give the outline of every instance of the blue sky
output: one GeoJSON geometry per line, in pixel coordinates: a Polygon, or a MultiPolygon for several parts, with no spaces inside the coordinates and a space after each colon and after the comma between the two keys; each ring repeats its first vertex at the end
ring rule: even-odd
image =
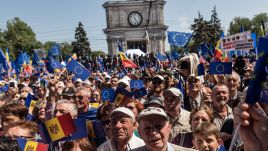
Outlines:
{"type": "MultiPolygon", "coordinates": [[[[102,5],[108,0],[23,0],[1,0],[0,19],[0,29],[6,29],[6,22],[14,17],[18,17],[32,27],[33,30],[36,34],[37,39],[42,42],[50,41],[63,42],[63,41],[70,42],[74,40],[74,33],[79,21],[83,23],[93,50],[100,50],[107,51],[106,37],[102,30],[102,29],[106,28],[106,22],[105,11],[102,5]]],[[[260,13],[268,13],[268,0],[166,0],[165,11],[165,24],[169,26],[168,31],[177,31],[190,32],[189,26],[193,23],[194,18],[198,16],[198,10],[205,19],[209,20],[211,15],[211,11],[215,5],[224,30],[227,30],[230,22],[235,16],[251,18],[260,13]]],[[[167,51],[170,47],[166,47],[167,51]]]]}

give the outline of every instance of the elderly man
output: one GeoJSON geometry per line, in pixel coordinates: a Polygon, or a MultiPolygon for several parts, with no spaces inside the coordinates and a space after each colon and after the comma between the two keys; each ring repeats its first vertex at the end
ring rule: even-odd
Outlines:
{"type": "Polygon", "coordinates": [[[218,84],[213,88],[212,93],[212,106],[214,110],[214,122],[217,126],[219,130],[220,130],[222,126],[227,119],[233,119],[233,115],[232,110],[227,104],[229,99],[229,91],[227,86],[223,84],[218,84]]]}
{"type": "Polygon", "coordinates": [[[71,116],[74,120],[78,115],[78,113],[77,106],[73,103],[67,100],[58,100],[58,102],[56,104],[54,112],[55,117],[58,117],[66,113],[70,113],[71,116]]]}
{"type": "Polygon", "coordinates": [[[228,87],[230,96],[229,97],[228,105],[231,107],[233,106],[233,101],[236,99],[241,99],[243,95],[243,93],[239,91],[238,90],[240,86],[240,81],[241,83],[240,77],[237,73],[233,71],[232,74],[226,76],[225,81],[226,86],[228,87]]]}
{"type": "Polygon", "coordinates": [[[190,122],[190,112],[187,111],[181,108],[181,103],[183,100],[183,96],[180,90],[176,88],[172,87],[164,91],[164,107],[166,112],[167,112],[171,126],[171,131],[169,140],[173,140],[175,136],[179,133],[184,132],[191,132],[190,127],[189,120],[190,122]]]}
{"type": "Polygon", "coordinates": [[[75,93],[75,104],[77,105],[78,109],[78,117],[86,118],[87,119],[92,120],[96,120],[96,117],[97,109],[90,106],[89,102],[90,102],[91,93],[87,88],[81,87],[77,89],[75,93]]]}
{"type": "Polygon", "coordinates": [[[170,131],[171,133],[171,126],[168,120],[168,116],[166,114],[163,109],[159,108],[152,107],[148,107],[148,108],[144,110],[140,113],[138,117],[138,121],[139,125],[138,130],[141,137],[144,141],[146,145],[145,145],[133,150],[134,151],[168,151],[172,150],[177,151],[193,151],[193,149],[186,148],[172,144],[168,142],[170,131]]]}
{"type": "Polygon", "coordinates": [[[134,149],[144,145],[144,142],[134,134],[134,130],[136,129],[137,125],[135,118],[135,117],[132,111],[125,107],[119,107],[112,111],[111,116],[111,130],[113,134],[113,135],[112,139],[107,141],[100,146],[98,147],[98,151],[125,151],[134,149]]]}
{"type": "Polygon", "coordinates": [[[187,78],[188,86],[188,95],[184,100],[184,109],[187,109],[185,110],[190,111],[195,108],[200,106],[201,104],[202,95],[201,94],[201,89],[203,86],[201,81],[201,77],[193,75],[191,75],[187,78]]]}

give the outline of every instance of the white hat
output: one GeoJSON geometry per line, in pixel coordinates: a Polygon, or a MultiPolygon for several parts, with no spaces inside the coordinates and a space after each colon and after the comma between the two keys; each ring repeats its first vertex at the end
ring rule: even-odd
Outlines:
{"type": "Polygon", "coordinates": [[[123,79],[125,79],[129,81],[132,79],[128,76],[124,76],[123,79]]]}
{"type": "Polygon", "coordinates": [[[84,81],[83,80],[83,84],[85,84],[91,86],[92,84],[88,79],[84,81]]]}
{"type": "Polygon", "coordinates": [[[128,116],[134,120],[135,122],[135,117],[132,111],[129,109],[125,107],[119,107],[115,109],[114,109],[111,114],[112,117],[113,115],[114,114],[119,112],[124,114],[128,116]]]}
{"type": "Polygon", "coordinates": [[[178,97],[180,97],[181,102],[183,99],[183,95],[181,91],[177,88],[173,87],[170,88],[165,90],[164,89],[163,95],[165,96],[167,92],[170,92],[174,95],[178,97]]]}
{"type": "Polygon", "coordinates": [[[145,109],[141,111],[142,112],[138,115],[137,119],[138,117],[138,121],[143,117],[153,115],[158,115],[164,117],[167,121],[168,119],[167,115],[163,109],[154,107],[149,107],[145,109]]]}
{"type": "Polygon", "coordinates": [[[79,82],[82,83],[82,80],[79,78],[78,77],[75,81],[75,82],[79,82]]]}
{"type": "Polygon", "coordinates": [[[164,82],[165,80],[163,76],[159,75],[155,75],[152,79],[152,80],[157,78],[164,82]]]}
{"type": "Polygon", "coordinates": [[[124,79],[120,79],[118,82],[118,84],[122,82],[123,83],[127,85],[128,87],[130,85],[129,81],[127,79],[123,78],[124,79]]]}
{"type": "Polygon", "coordinates": [[[111,79],[111,76],[107,74],[106,73],[105,79],[111,79]]]}

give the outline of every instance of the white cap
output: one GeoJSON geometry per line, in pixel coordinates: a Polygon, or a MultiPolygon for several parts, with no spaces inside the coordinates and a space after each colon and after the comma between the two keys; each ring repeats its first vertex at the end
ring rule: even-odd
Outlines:
{"type": "Polygon", "coordinates": [[[134,120],[135,122],[135,117],[132,111],[129,109],[125,107],[119,107],[115,109],[114,109],[111,114],[112,117],[113,115],[114,114],[119,112],[124,114],[128,116],[134,120]]]}
{"type": "Polygon", "coordinates": [[[78,77],[75,81],[75,82],[79,82],[82,83],[82,80],[79,78],[78,77]]]}
{"type": "Polygon", "coordinates": [[[177,88],[173,87],[170,88],[165,90],[164,90],[163,94],[164,96],[167,95],[167,92],[170,92],[174,95],[178,97],[180,97],[180,101],[184,100],[183,99],[183,95],[181,91],[177,88]]]}
{"type": "Polygon", "coordinates": [[[118,82],[118,84],[122,82],[123,83],[127,85],[128,87],[130,85],[129,81],[127,79],[123,78],[124,79],[120,79],[118,82]]]}
{"type": "Polygon", "coordinates": [[[149,107],[145,109],[141,111],[142,112],[138,115],[137,119],[138,117],[138,121],[142,118],[146,116],[157,115],[164,117],[167,121],[168,119],[167,115],[163,109],[154,107],[149,107]]]}

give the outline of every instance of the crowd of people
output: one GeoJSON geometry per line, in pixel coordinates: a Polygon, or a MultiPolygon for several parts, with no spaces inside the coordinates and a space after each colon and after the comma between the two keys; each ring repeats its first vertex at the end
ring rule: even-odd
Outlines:
{"type": "MultiPolygon", "coordinates": [[[[250,78],[252,79],[255,60],[248,57],[232,58],[233,70],[231,74],[225,75],[221,74],[210,75],[208,71],[210,61],[208,60],[204,63],[205,69],[205,75],[198,75],[197,67],[199,63],[198,54],[191,53],[169,63],[160,63],[154,56],[146,59],[133,58],[138,68],[125,70],[120,62],[120,59],[107,59],[103,62],[103,68],[88,61],[82,64],[91,71],[90,77],[83,81],[67,71],[63,68],[52,74],[44,72],[38,75],[12,77],[6,75],[0,83],[0,87],[8,86],[8,89],[0,92],[0,110],[1,122],[0,151],[15,151],[20,149],[16,139],[20,138],[42,142],[38,137],[40,129],[38,125],[50,119],[69,113],[72,119],[82,118],[88,121],[98,121],[105,132],[105,137],[94,139],[90,136],[73,140],[55,141],[49,143],[49,151],[125,151],[129,150],[138,151],[189,151],[193,150],[208,151],[221,151],[228,150],[230,146],[232,151],[265,151],[268,146],[266,142],[268,138],[268,104],[259,102],[253,105],[245,103],[245,98],[250,78]],[[115,103],[111,100],[103,100],[102,91],[106,89],[114,89],[121,88],[129,92],[133,91],[130,80],[142,80],[143,86],[147,91],[146,95],[139,98],[127,97],[124,101],[115,103]],[[29,93],[38,99],[32,109],[24,105],[29,93]],[[233,139],[235,131],[239,124],[239,136],[233,139]],[[242,60],[244,64],[242,67],[238,65],[242,60]],[[231,145],[232,140],[234,145],[231,145]]],[[[89,133],[90,127],[83,132],[89,133]]]]}

